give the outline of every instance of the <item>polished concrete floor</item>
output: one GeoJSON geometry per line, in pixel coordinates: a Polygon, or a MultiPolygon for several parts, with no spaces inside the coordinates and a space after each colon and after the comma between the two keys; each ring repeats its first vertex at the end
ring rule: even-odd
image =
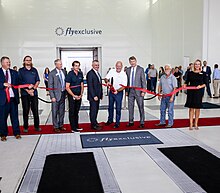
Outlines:
{"type": "MultiPolygon", "coordinates": [[[[118,186],[122,193],[144,193],[148,192],[153,193],[161,193],[196,192],[192,189],[188,190],[179,184],[177,179],[169,174],[168,170],[164,169],[150,154],[151,146],[146,147],[138,146],[130,146],[128,147],[119,147],[103,148],[100,150],[106,158],[118,186]]],[[[42,140],[40,135],[28,136],[22,136],[22,140],[17,140],[13,137],[8,137],[8,142],[0,142],[0,177],[2,177],[0,184],[1,193],[12,193],[16,192],[26,170],[31,158],[38,147],[39,141],[42,140]]],[[[176,138],[176,132],[182,135],[187,139],[190,139],[187,144],[194,143],[202,144],[202,145],[215,151],[220,152],[220,126],[207,127],[202,127],[198,130],[189,131],[188,128],[165,130],[154,130],[155,134],[162,137],[168,135],[171,140],[176,138]]],[[[157,98],[145,101],[145,105],[146,119],[151,120],[159,119],[159,110],[153,110],[149,107],[154,107],[160,104],[157,98]]],[[[52,122],[50,114],[50,104],[46,104],[40,101],[39,104],[41,124],[51,124],[52,122]]],[[[201,109],[201,117],[220,117],[220,109],[201,109]]],[[[188,118],[188,108],[181,108],[179,109],[175,109],[175,118],[188,118]]],[[[80,112],[80,122],[82,123],[89,122],[88,111],[84,110],[80,112]]],[[[106,121],[108,114],[107,110],[99,110],[98,121],[106,121]]],[[[177,98],[176,96],[175,104],[182,105],[185,103],[186,96],[183,92],[177,98]]],[[[216,99],[210,98],[205,95],[203,101],[219,104],[220,103],[220,99],[216,99]]],[[[122,121],[128,121],[128,111],[125,109],[122,114],[122,121]]],[[[43,90],[39,92],[40,97],[49,100],[49,98],[43,90]]],[[[102,101],[102,105],[108,105],[108,99],[106,95],[102,101]]],[[[139,115],[137,107],[135,107],[135,119],[139,121],[139,115]]],[[[87,106],[86,93],[83,99],[82,105],[87,106]]],[[[20,114],[19,119],[22,125],[22,117],[20,114]]],[[[68,124],[68,119],[66,114],[65,121],[68,124]]],[[[73,133],[68,135],[73,136],[78,135],[73,133]]],[[[172,146],[180,145],[175,142],[172,146]]],[[[30,119],[30,125],[34,121],[30,119]]],[[[21,114],[21,108],[19,105],[20,113],[21,114]]],[[[205,191],[196,191],[200,193],[205,191]]],[[[146,98],[151,96],[147,95],[146,98]]]]}

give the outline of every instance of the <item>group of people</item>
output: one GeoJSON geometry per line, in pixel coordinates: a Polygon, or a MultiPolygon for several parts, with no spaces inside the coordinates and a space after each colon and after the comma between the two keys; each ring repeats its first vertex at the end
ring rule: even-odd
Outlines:
{"type": "MultiPolygon", "coordinates": [[[[7,123],[7,119],[10,113],[11,121],[14,135],[17,139],[21,139],[18,117],[19,91],[14,87],[18,85],[24,86],[20,89],[23,112],[23,124],[24,132],[28,132],[29,125],[28,120],[29,111],[32,111],[34,118],[34,127],[36,131],[41,131],[39,125],[38,102],[38,94],[37,90],[40,80],[37,69],[33,67],[32,56],[25,56],[23,60],[23,67],[17,71],[10,68],[10,59],[5,56],[1,58],[0,79],[0,127],[1,141],[6,141],[8,133],[7,123]],[[10,96],[10,101],[7,96],[5,88],[8,88],[10,96]]],[[[45,72],[44,79],[52,104],[52,120],[55,133],[66,129],[64,126],[65,104],[66,95],[68,95],[69,107],[69,121],[73,132],[77,132],[83,129],[79,127],[79,112],[82,100],[84,89],[84,79],[83,74],[80,70],[80,61],[73,61],[72,66],[72,70],[68,73],[64,70],[60,59],[56,59],[54,62],[55,67],[50,72],[48,68],[45,72]]],[[[137,102],[140,118],[140,123],[139,128],[144,128],[145,115],[144,108],[144,100],[145,92],[140,89],[147,89],[145,73],[144,69],[137,63],[137,59],[132,55],[129,59],[130,66],[124,71],[123,65],[121,61],[117,61],[114,68],[109,71],[104,79],[107,87],[110,89],[108,96],[109,101],[108,118],[105,124],[109,125],[113,124],[114,116],[114,104],[116,107],[116,115],[114,128],[120,127],[121,112],[123,95],[127,95],[128,101],[129,121],[126,127],[132,127],[134,124],[134,111],[135,101],[137,102]]],[[[206,85],[206,73],[202,68],[202,64],[200,60],[196,60],[187,75],[184,87],[188,85],[197,87],[197,90],[188,90],[187,94],[187,98],[185,106],[189,108],[190,125],[189,129],[198,129],[198,122],[200,110],[202,103],[203,89],[206,85]],[[195,115],[195,122],[193,122],[195,115]]],[[[165,125],[169,128],[173,126],[174,109],[175,93],[175,89],[179,87],[177,79],[174,74],[170,65],[165,65],[164,71],[160,76],[158,91],[161,95],[157,96],[161,100],[160,111],[160,122],[157,126],[165,125]],[[166,125],[165,119],[167,108],[168,110],[168,124],[166,125]]],[[[95,59],[92,63],[92,69],[86,74],[87,90],[87,96],[90,106],[90,110],[89,114],[91,125],[91,129],[100,130],[101,128],[97,120],[100,102],[103,98],[103,89],[102,78],[99,72],[99,61],[95,59]]],[[[151,90],[156,93],[157,71],[153,65],[152,65],[146,74],[151,81],[151,90]]],[[[215,77],[219,78],[219,74],[215,73],[215,77]]]]}

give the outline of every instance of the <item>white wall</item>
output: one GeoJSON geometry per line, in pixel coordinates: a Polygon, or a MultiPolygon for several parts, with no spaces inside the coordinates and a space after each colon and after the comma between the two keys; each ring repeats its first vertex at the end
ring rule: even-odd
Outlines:
{"type": "Polygon", "coordinates": [[[220,64],[220,21],[219,23],[220,13],[219,11],[220,7],[220,1],[218,0],[204,0],[204,7],[206,15],[205,13],[204,17],[204,25],[208,27],[204,29],[204,42],[205,42],[204,46],[203,50],[204,49],[203,59],[208,61],[208,63],[213,69],[214,64],[216,63],[220,64]]]}
{"type": "Polygon", "coordinates": [[[54,59],[57,57],[56,47],[63,46],[102,46],[102,73],[104,76],[108,68],[113,66],[117,60],[121,60],[128,66],[128,56],[135,55],[142,66],[146,67],[148,63],[154,63],[157,67],[166,63],[170,63],[175,65],[182,64],[184,56],[190,56],[193,60],[202,56],[202,0],[108,0],[15,0],[0,0],[0,22],[1,26],[0,35],[0,56],[5,55],[10,57],[13,65],[21,66],[24,55],[32,55],[34,64],[38,68],[41,74],[46,66],[52,68],[54,59]],[[65,30],[68,26],[76,29],[93,28],[102,30],[102,35],[85,35],[63,36],[57,36],[55,32],[57,27],[61,27],[65,30]]]}
{"type": "Polygon", "coordinates": [[[0,23],[4,26],[0,31],[0,55],[7,55],[11,58],[14,65],[21,66],[23,56],[27,54],[33,56],[34,63],[42,73],[45,66],[53,67],[53,62],[56,57],[56,47],[61,45],[64,46],[76,46],[99,45],[102,47],[102,72],[104,76],[109,67],[114,65],[117,60],[122,60],[127,65],[129,56],[134,55],[137,57],[139,62],[144,64],[151,59],[149,54],[150,50],[150,39],[147,20],[148,16],[148,9],[146,9],[146,0],[138,0],[138,2],[134,0],[67,0],[9,0],[1,0],[1,12],[0,23]],[[77,29],[92,28],[102,29],[102,35],[95,35],[91,36],[87,35],[78,35],[70,37],[60,36],[55,35],[55,29],[60,26],[64,29],[71,27],[77,29]]]}
{"type": "Polygon", "coordinates": [[[203,0],[155,0],[154,4],[151,11],[152,19],[152,62],[157,64],[159,66],[163,64],[169,63],[173,65],[173,66],[183,64],[184,56],[188,56],[191,61],[202,57],[202,42],[203,34],[202,30],[203,24],[203,0]]]}

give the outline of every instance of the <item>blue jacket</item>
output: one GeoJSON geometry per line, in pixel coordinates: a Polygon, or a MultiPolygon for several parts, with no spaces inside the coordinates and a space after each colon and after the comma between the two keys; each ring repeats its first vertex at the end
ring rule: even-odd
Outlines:
{"type": "MultiPolygon", "coordinates": [[[[0,105],[4,105],[6,102],[7,101],[5,89],[6,87],[4,85],[5,81],[6,81],[4,73],[2,68],[0,68],[0,105]]],[[[11,78],[11,84],[14,85],[19,85],[19,80],[17,71],[15,71],[11,69],[8,70],[10,70],[11,78]]],[[[18,89],[16,89],[12,88],[15,96],[15,100],[18,104],[19,102],[19,94],[18,89]]]]}

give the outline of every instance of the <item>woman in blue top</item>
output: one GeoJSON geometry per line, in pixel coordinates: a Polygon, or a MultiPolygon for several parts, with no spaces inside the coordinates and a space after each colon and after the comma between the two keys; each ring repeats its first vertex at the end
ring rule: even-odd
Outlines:
{"type": "MultiPolygon", "coordinates": [[[[48,88],[48,80],[49,72],[50,72],[48,67],[46,67],[44,72],[43,77],[46,88],[48,88]]],[[[49,91],[47,89],[47,95],[49,95],[49,91]]]]}

